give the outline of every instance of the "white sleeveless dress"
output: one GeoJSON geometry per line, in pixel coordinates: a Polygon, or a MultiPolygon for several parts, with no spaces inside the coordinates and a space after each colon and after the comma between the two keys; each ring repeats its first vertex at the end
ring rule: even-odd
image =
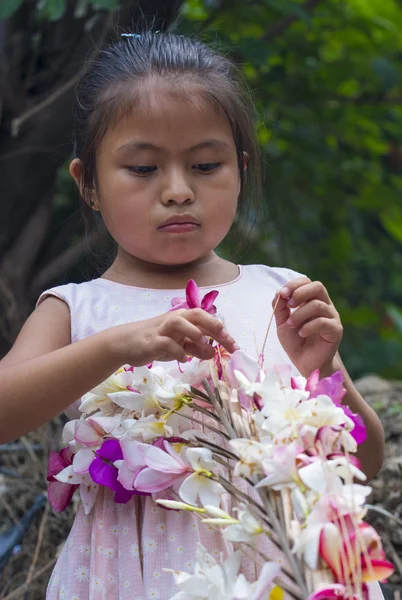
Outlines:
{"type": "MultiPolygon", "coordinates": [[[[102,487],[90,515],[86,516],[80,504],[73,526],[50,579],[46,600],[167,600],[177,592],[172,575],[163,571],[163,567],[193,572],[197,542],[201,542],[211,554],[218,558],[222,551],[226,554],[231,551],[230,545],[224,542],[220,534],[204,524],[193,514],[165,510],[159,507],[148,497],[135,496],[126,504],[114,504],[111,490],[102,487]]],[[[60,286],[44,292],[38,302],[50,295],[58,297],[67,303],[70,309],[72,343],[114,326],[157,316],[170,310],[172,297],[184,297],[184,290],[160,290],[139,288],[101,279],[96,279],[85,283],[60,286]]],[[[275,292],[290,280],[301,275],[288,269],[252,265],[239,267],[239,276],[231,282],[200,289],[203,295],[213,289],[220,290],[215,305],[227,329],[243,350],[252,356],[258,357],[272,312],[272,302],[275,292]]],[[[271,327],[265,352],[265,366],[291,362],[279,343],[274,322],[271,327]]],[[[383,600],[378,583],[370,587],[370,600],[383,600]]],[[[79,417],[78,402],[65,411],[70,418],[79,417]]],[[[254,579],[256,575],[254,566],[247,561],[245,575],[254,579]]],[[[279,559],[278,552],[272,544],[271,557],[279,559]]],[[[292,364],[293,373],[299,373],[292,364]]]]}

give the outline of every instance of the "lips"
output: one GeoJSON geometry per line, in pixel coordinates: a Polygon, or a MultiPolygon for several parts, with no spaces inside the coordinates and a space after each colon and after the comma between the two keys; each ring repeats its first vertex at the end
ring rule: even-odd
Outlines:
{"type": "Polygon", "coordinates": [[[158,230],[168,226],[173,225],[178,225],[189,224],[196,225],[200,226],[200,224],[195,218],[190,215],[175,215],[165,220],[162,224],[158,226],[158,230]]]}

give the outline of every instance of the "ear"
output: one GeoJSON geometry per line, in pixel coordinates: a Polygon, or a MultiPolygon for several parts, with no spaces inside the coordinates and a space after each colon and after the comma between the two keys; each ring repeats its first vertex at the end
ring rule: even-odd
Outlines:
{"type": "Polygon", "coordinates": [[[80,179],[82,170],[82,165],[80,159],[76,158],[70,163],[69,171],[71,175],[76,183],[79,189],[81,196],[88,205],[92,210],[99,211],[100,209],[98,205],[97,199],[95,191],[88,195],[83,191],[80,179]]]}

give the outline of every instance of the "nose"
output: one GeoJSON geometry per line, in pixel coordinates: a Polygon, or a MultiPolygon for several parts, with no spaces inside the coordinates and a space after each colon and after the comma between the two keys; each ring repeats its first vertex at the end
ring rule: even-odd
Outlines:
{"type": "Polygon", "coordinates": [[[161,203],[167,206],[175,204],[179,205],[186,204],[191,204],[194,202],[195,196],[194,192],[186,175],[181,169],[171,169],[167,174],[165,179],[161,196],[161,203]]]}

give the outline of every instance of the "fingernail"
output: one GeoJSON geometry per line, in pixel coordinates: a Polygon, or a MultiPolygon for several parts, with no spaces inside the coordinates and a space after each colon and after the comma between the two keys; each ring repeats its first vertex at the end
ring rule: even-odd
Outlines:
{"type": "Polygon", "coordinates": [[[290,298],[289,302],[288,300],[288,304],[289,306],[293,306],[295,305],[295,301],[294,298],[290,298]]]}
{"type": "Polygon", "coordinates": [[[240,346],[236,343],[235,342],[234,347],[233,345],[235,351],[240,350],[240,346]]]}
{"type": "Polygon", "coordinates": [[[280,292],[281,296],[288,298],[290,294],[290,292],[289,288],[285,287],[283,287],[280,292]]]}
{"type": "Polygon", "coordinates": [[[208,344],[208,337],[206,336],[202,336],[201,340],[200,341],[201,344],[204,345],[208,344]]]}
{"type": "Polygon", "coordinates": [[[288,326],[293,327],[294,327],[294,323],[292,319],[290,317],[287,321],[288,326]]]}

